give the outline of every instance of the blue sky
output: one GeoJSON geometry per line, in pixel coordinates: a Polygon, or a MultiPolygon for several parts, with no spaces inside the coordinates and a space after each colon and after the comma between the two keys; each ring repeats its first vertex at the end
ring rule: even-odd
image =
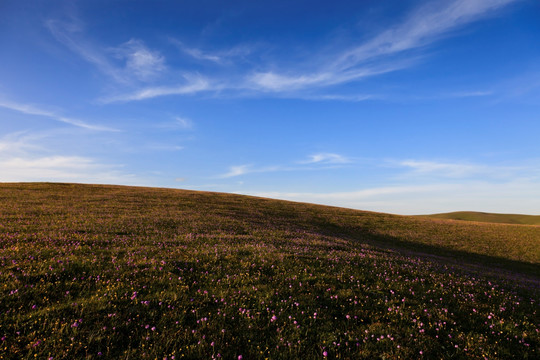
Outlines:
{"type": "Polygon", "coordinates": [[[100,1],[6,1],[0,2],[0,182],[45,181],[139,185],[230,192],[402,214],[419,214],[462,210],[540,214],[540,2],[534,0],[356,1],[100,1]]]}

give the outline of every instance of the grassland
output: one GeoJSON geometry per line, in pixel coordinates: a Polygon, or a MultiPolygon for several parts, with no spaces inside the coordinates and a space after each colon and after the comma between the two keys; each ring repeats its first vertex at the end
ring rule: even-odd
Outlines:
{"type": "Polygon", "coordinates": [[[326,358],[357,359],[536,359],[540,357],[540,325],[538,280],[540,265],[540,226],[471,223],[399,216],[225,194],[162,189],[66,184],[0,184],[0,359],[322,359],[326,358]]]}
{"type": "Polygon", "coordinates": [[[461,212],[441,213],[443,214],[423,215],[426,217],[436,219],[442,219],[459,220],[481,222],[528,225],[540,225],[540,216],[536,215],[507,214],[490,213],[466,211],[459,211],[461,212]]]}

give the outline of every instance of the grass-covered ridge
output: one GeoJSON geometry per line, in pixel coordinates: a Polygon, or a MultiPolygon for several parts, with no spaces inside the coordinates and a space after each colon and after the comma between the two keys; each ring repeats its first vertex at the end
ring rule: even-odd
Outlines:
{"type": "Polygon", "coordinates": [[[429,218],[440,219],[459,220],[481,222],[529,225],[540,225],[540,215],[505,214],[479,212],[465,211],[458,211],[460,212],[443,213],[439,214],[425,215],[424,216],[429,218]]]}
{"type": "Polygon", "coordinates": [[[517,358],[538,358],[540,347],[537,280],[540,263],[540,227],[453,222],[366,212],[242,196],[163,189],[61,184],[0,184],[0,359],[197,358],[253,359],[390,358],[517,358]],[[515,270],[501,278],[483,272],[496,266],[500,271],[515,270]]]}

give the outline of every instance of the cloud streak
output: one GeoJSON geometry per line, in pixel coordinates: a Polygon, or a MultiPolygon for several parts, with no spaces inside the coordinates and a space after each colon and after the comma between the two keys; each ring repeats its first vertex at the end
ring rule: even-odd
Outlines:
{"type": "Polygon", "coordinates": [[[205,62],[210,62],[219,65],[232,65],[234,60],[243,59],[253,51],[253,46],[242,45],[238,45],[228,49],[212,52],[193,47],[188,47],[182,42],[173,38],[169,38],[170,42],[176,46],[179,50],[194,59],[205,62]]]}
{"type": "Polygon", "coordinates": [[[391,165],[411,170],[404,176],[430,177],[454,179],[476,179],[481,178],[494,180],[509,179],[521,177],[525,174],[534,177],[540,177],[540,170],[536,164],[532,165],[528,164],[515,164],[511,166],[475,164],[471,163],[447,162],[443,162],[420,160],[409,160],[395,162],[391,165]]]}
{"type": "Polygon", "coordinates": [[[322,53],[327,60],[320,70],[310,73],[300,73],[293,71],[286,73],[277,73],[272,71],[255,73],[248,78],[248,83],[261,90],[278,92],[317,86],[321,87],[338,84],[404,69],[416,63],[415,57],[396,59],[397,56],[430,44],[463,25],[477,20],[505,6],[519,0],[454,0],[433,2],[426,5],[414,12],[403,22],[381,33],[370,40],[358,46],[353,46],[332,57],[322,53]],[[375,59],[379,65],[374,65],[375,59]]]}
{"type": "Polygon", "coordinates": [[[126,85],[132,84],[136,80],[143,82],[148,82],[156,79],[167,70],[165,63],[165,58],[157,51],[150,50],[140,39],[131,39],[117,47],[109,48],[105,48],[93,44],[83,36],[83,25],[81,21],[76,18],[71,18],[70,21],[52,20],[48,20],[45,25],[56,40],[61,43],[74,53],[89,63],[93,64],[98,70],[111,78],[118,83],[126,85]]]}
{"type": "Polygon", "coordinates": [[[323,192],[319,193],[295,192],[262,192],[252,191],[245,194],[256,196],[353,208],[363,210],[379,211],[407,215],[457,211],[463,210],[508,213],[539,214],[538,204],[536,199],[540,198],[540,182],[522,179],[501,183],[491,183],[483,181],[474,181],[458,184],[449,184],[445,183],[404,186],[391,186],[371,188],[345,192],[323,192]],[[508,199],[513,199],[512,203],[508,203],[508,199]]]}
{"type": "Polygon", "coordinates": [[[403,23],[383,32],[371,40],[359,46],[352,48],[339,55],[333,65],[337,69],[351,68],[362,62],[376,58],[392,55],[425,46],[463,25],[474,21],[490,13],[518,0],[455,0],[453,1],[439,1],[429,3],[411,14],[403,23]]]}
{"type": "Polygon", "coordinates": [[[158,97],[176,95],[190,95],[212,90],[216,90],[216,88],[211,85],[209,81],[201,77],[196,77],[186,76],[186,83],[175,86],[169,86],[147,87],[131,93],[110,96],[101,98],[100,101],[103,103],[126,102],[150,99],[158,97]]]}
{"type": "Polygon", "coordinates": [[[134,176],[123,173],[119,171],[117,166],[100,164],[93,159],[87,157],[73,156],[58,156],[32,157],[20,157],[0,158],[0,181],[5,182],[36,181],[56,181],[102,183],[133,183],[135,180],[134,176]]]}
{"type": "Polygon", "coordinates": [[[44,117],[60,122],[72,125],[81,128],[98,131],[105,131],[114,132],[119,130],[112,128],[99,125],[89,124],[81,120],[76,119],[63,116],[52,111],[42,109],[33,105],[26,104],[13,102],[0,99],[0,107],[19,112],[24,114],[44,117]]]}
{"type": "Polygon", "coordinates": [[[417,174],[432,174],[441,176],[458,178],[476,175],[489,171],[489,168],[484,166],[470,164],[452,163],[448,163],[429,161],[407,160],[399,162],[400,166],[410,169],[417,174]]]}
{"type": "Polygon", "coordinates": [[[299,163],[304,164],[342,164],[351,163],[351,160],[341,155],[333,153],[319,153],[309,156],[309,160],[302,161],[299,163]]]}
{"type": "Polygon", "coordinates": [[[251,164],[238,165],[229,167],[229,171],[223,174],[216,176],[221,179],[236,177],[252,173],[262,173],[284,171],[298,171],[319,170],[330,166],[334,167],[353,162],[349,158],[335,153],[318,153],[309,156],[307,160],[299,161],[296,166],[281,165],[258,167],[256,167],[251,164]]]}
{"type": "Polygon", "coordinates": [[[251,165],[235,165],[237,166],[232,166],[230,167],[228,172],[218,176],[218,178],[228,178],[240,176],[254,171],[255,170],[251,169],[251,165]]]}

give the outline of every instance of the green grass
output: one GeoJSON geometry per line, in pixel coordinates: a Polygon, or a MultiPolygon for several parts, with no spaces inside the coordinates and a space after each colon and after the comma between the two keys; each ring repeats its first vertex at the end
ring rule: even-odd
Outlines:
{"type": "Polygon", "coordinates": [[[392,215],[226,194],[132,187],[61,184],[0,184],[0,359],[92,359],[107,358],[130,359],[239,359],[318,359],[329,358],[356,359],[462,359],[534,359],[540,356],[538,273],[540,266],[540,226],[470,223],[392,215]]]}
{"type": "Polygon", "coordinates": [[[489,213],[479,212],[461,211],[459,212],[444,213],[429,215],[421,215],[424,217],[435,219],[440,219],[459,220],[480,222],[511,224],[532,225],[540,225],[540,216],[536,215],[507,214],[489,213]]]}

